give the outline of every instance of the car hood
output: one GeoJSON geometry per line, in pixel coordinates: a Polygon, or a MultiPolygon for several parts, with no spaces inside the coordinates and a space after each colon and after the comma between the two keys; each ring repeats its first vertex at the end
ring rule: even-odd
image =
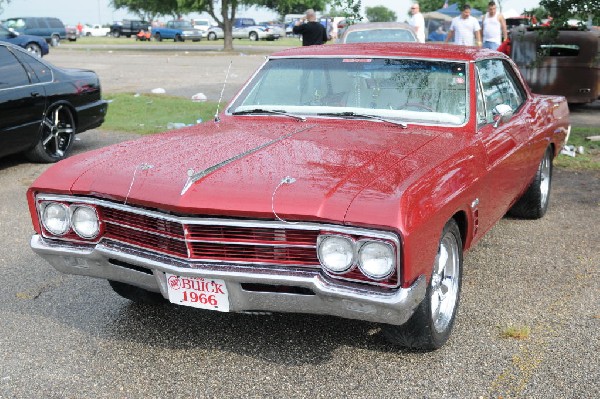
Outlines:
{"type": "MultiPolygon", "coordinates": [[[[405,158],[433,139],[434,135],[379,122],[327,120],[319,123],[286,121],[282,118],[237,117],[218,123],[206,123],[113,146],[67,159],[47,172],[47,187],[56,187],[57,182],[73,182],[62,188],[75,194],[90,195],[147,207],[187,214],[224,215],[235,217],[273,218],[325,221],[342,221],[354,198],[368,185],[402,163],[405,158]]],[[[45,184],[43,176],[36,184],[41,190],[45,184]]]]}

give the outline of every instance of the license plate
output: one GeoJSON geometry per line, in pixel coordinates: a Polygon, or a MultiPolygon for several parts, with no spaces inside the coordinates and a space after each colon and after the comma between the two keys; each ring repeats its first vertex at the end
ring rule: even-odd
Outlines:
{"type": "Polygon", "coordinates": [[[228,295],[224,280],[195,277],[181,277],[167,273],[168,296],[171,303],[198,308],[225,312],[229,312],[229,302],[228,295]]]}

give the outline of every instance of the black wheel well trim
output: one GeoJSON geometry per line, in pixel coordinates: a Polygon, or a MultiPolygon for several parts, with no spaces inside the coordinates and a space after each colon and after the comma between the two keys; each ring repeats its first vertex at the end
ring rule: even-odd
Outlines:
{"type": "Polygon", "coordinates": [[[461,237],[463,251],[466,246],[467,242],[467,234],[469,225],[468,224],[468,220],[467,215],[465,211],[462,210],[457,212],[453,215],[451,219],[454,219],[458,226],[461,237]]]}

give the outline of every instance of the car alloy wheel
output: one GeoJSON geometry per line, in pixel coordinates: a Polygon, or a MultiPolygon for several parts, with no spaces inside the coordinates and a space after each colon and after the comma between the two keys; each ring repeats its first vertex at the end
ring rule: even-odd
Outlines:
{"type": "Polygon", "coordinates": [[[73,116],[70,110],[66,106],[60,105],[49,112],[42,122],[42,136],[41,141],[44,151],[50,158],[58,160],[64,158],[67,152],[70,148],[75,134],[75,125],[73,116]]]}
{"type": "Polygon", "coordinates": [[[35,56],[39,58],[42,57],[42,52],[41,48],[38,44],[34,43],[30,43],[26,45],[25,49],[29,52],[35,56]]]}

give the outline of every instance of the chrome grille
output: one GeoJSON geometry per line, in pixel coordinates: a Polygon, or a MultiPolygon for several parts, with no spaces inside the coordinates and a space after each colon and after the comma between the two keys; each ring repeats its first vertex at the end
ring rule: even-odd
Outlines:
{"type": "Polygon", "coordinates": [[[203,224],[201,219],[181,218],[181,222],[107,207],[100,207],[100,212],[105,223],[104,239],[113,240],[194,261],[275,264],[320,267],[316,252],[316,244],[319,230],[302,230],[279,228],[267,228],[248,226],[203,224]]]}

